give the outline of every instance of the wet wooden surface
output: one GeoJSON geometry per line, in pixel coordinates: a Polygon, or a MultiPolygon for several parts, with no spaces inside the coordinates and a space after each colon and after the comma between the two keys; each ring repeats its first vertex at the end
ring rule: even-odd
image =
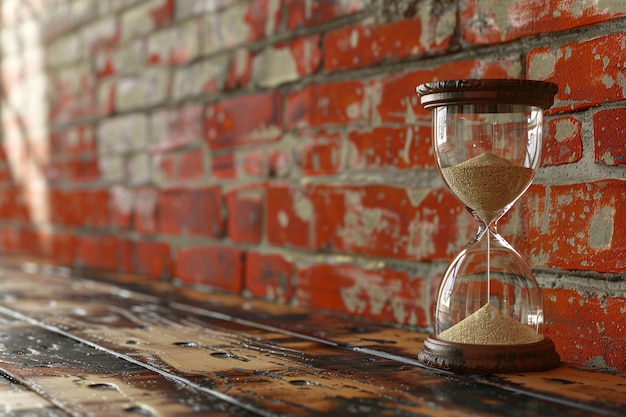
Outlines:
{"type": "Polygon", "coordinates": [[[601,373],[592,369],[564,364],[548,372],[507,375],[456,375],[421,366],[415,358],[426,335],[402,329],[223,294],[209,293],[131,277],[80,278],[64,269],[29,266],[18,268],[13,264],[0,269],[0,415],[33,416],[370,416],[565,416],[626,415],[626,376],[601,373]]]}

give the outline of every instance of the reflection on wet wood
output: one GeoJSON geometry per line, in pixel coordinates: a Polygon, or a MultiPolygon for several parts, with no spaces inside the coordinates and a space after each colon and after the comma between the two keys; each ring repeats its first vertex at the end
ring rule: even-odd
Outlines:
{"type": "Polygon", "coordinates": [[[148,281],[139,283],[137,276],[125,283],[122,276],[114,284],[34,272],[3,270],[0,276],[0,311],[7,316],[0,324],[3,345],[0,369],[34,393],[72,415],[167,415],[292,415],[296,416],[401,415],[436,416],[445,410],[447,415],[533,415],[562,416],[623,415],[626,408],[626,377],[594,373],[564,365],[550,372],[500,376],[458,376],[421,366],[415,359],[425,335],[413,332],[292,307],[270,304],[225,294],[210,294],[148,281]]]}

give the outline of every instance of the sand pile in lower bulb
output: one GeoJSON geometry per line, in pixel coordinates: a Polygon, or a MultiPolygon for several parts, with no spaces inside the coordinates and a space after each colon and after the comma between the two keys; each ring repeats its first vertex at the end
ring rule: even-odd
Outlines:
{"type": "Polygon", "coordinates": [[[501,215],[504,208],[519,196],[532,180],[534,173],[534,169],[516,165],[506,159],[497,156],[491,153],[484,153],[454,166],[441,169],[443,176],[454,193],[464,204],[475,212],[478,217],[488,224],[501,215]]]}
{"type": "Polygon", "coordinates": [[[537,334],[535,330],[530,327],[523,324],[511,317],[503,314],[495,307],[490,304],[486,304],[475,312],[448,329],[440,333],[437,337],[442,340],[450,342],[471,344],[490,345],[527,344],[538,342],[543,340],[543,335],[537,334]]]}

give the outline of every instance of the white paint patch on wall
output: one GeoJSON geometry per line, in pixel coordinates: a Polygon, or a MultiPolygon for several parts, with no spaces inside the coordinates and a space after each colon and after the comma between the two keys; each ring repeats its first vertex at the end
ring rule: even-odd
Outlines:
{"type": "Polygon", "coordinates": [[[598,249],[606,249],[610,248],[614,231],[615,215],[615,209],[612,207],[603,207],[599,212],[595,213],[591,219],[588,234],[588,244],[591,248],[598,249]]]}

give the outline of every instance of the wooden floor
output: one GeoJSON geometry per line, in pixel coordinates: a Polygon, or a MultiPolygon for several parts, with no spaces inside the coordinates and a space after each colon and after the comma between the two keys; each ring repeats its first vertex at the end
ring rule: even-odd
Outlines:
{"type": "Polygon", "coordinates": [[[565,364],[549,372],[506,375],[456,375],[424,367],[415,360],[426,335],[362,321],[246,299],[231,295],[202,292],[119,276],[114,282],[79,278],[62,269],[31,265],[0,267],[0,416],[405,416],[626,416],[626,376],[605,374],[591,369],[565,364]]]}

